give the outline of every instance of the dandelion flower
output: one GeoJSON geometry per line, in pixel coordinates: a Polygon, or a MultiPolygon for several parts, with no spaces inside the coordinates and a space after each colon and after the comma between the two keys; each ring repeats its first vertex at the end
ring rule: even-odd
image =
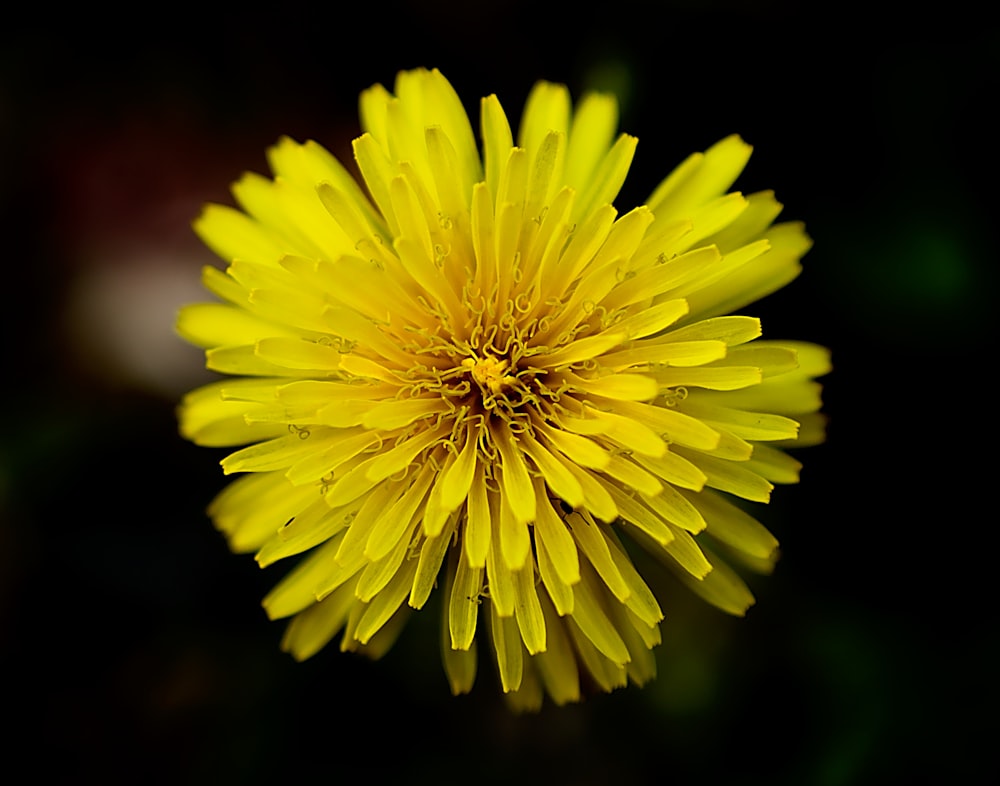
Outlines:
{"type": "Polygon", "coordinates": [[[607,690],[653,678],[662,608],[629,555],[646,551],[696,593],[727,612],[742,615],[754,599],[726,559],[765,572],[775,559],[776,541],[739,500],[767,502],[774,484],[798,481],[799,464],[782,448],[822,440],[817,377],[829,370],[826,350],[808,343],[762,340],[759,320],[731,313],[792,281],[811,242],[800,223],[773,223],[782,208],[771,193],[726,193],[748,160],[751,148],[735,135],[684,161],[641,206],[621,214],[613,204],[629,169],[638,140],[616,132],[618,106],[610,95],[588,94],[574,110],[565,86],[539,82],[529,96],[516,139],[495,95],[481,100],[481,153],[462,102],[440,71],[416,70],[399,73],[393,94],[376,84],[359,99],[363,133],[352,145],[362,184],[320,144],[282,139],[267,153],[274,179],[247,173],[232,188],[241,210],[209,204],[194,225],[200,237],[230,266],[204,270],[204,284],[222,301],[187,306],[178,319],[179,334],[205,349],[208,368],[227,376],[184,397],[179,414],[182,434],[200,445],[238,448],[221,462],[226,474],[240,474],[210,505],[210,515],[236,552],[254,552],[260,566],[301,557],[262,603],[271,619],[291,618],[282,645],[297,659],[309,658],[338,635],[341,649],[381,656],[393,644],[409,615],[440,594],[443,663],[453,693],[470,691],[477,669],[476,639],[487,641],[504,692],[521,708],[579,700],[585,687],[607,690]]]}

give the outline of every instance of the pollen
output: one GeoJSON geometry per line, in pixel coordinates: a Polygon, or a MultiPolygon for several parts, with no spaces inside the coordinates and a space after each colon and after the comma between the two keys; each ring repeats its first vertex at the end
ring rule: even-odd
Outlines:
{"type": "Polygon", "coordinates": [[[501,395],[505,389],[511,387],[516,381],[516,377],[508,373],[509,363],[506,359],[498,358],[487,352],[482,358],[472,357],[464,359],[461,364],[470,370],[473,378],[485,392],[492,396],[501,395]]]}

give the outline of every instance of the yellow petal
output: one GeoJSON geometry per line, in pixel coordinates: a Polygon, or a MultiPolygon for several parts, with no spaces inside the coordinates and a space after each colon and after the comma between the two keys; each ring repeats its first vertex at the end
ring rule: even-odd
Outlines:
{"type": "Polygon", "coordinates": [[[677,576],[685,586],[704,600],[729,614],[742,617],[754,602],[754,596],[740,577],[723,561],[713,556],[711,562],[712,570],[700,580],[681,570],[676,571],[677,576]]]}
{"type": "Polygon", "coordinates": [[[574,464],[601,470],[606,467],[610,459],[610,454],[593,440],[557,428],[553,428],[546,423],[540,422],[538,432],[545,437],[558,452],[566,456],[574,464]]]}
{"type": "Polygon", "coordinates": [[[458,552],[459,556],[454,559],[456,565],[453,582],[451,571],[446,571],[451,587],[448,608],[448,628],[450,632],[450,648],[458,650],[468,650],[473,645],[479,608],[482,602],[481,596],[484,569],[471,567],[464,553],[458,552]]]}
{"type": "Polygon", "coordinates": [[[624,491],[613,486],[609,486],[609,491],[621,514],[624,523],[633,525],[661,545],[664,545],[674,538],[671,530],[659,515],[648,507],[648,499],[645,505],[638,499],[629,495],[624,491]]]}
{"type": "Polygon", "coordinates": [[[481,568],[485,566],[492,539],[493,519],[485,482],[483,465],[477,463],[466,507],[466,524],[463,541],[465,553],[471,566],[481,568]]]}
{"type": "Polygon", "coordinates": [[[269,618],[274,620],[293,615],[316,603],[315,587],[322,574],[328,570],[328,562],[338,546],[334,540],[317,550],[301,563],[267,594],[262,603],[269,618]]]}
{"type": "Polygon", "coordinates": [[[567,467],[580,485],[584,495],[584,507],[600,520],[609,523],[617,519],[619,512],[609,492],[609,488],[613,488],[615,484],[606,484],[601,478],[585,468],[568,463],[567,467]]]}
{"type": "MultiPolygon", "coordinates": [[[[629,590],[628,596],[625,601],[625,608],[629,609],[644,624],[640,627],[655,627],[663,618],[663,614],[652,592],[640,575],[625,552],[619,540],[613,533],[609,533],[607,540],[608,549],[618,571],[629,590]]],[[[632,625],[618,625],[619,630],[624,630],[632,625]]],[[[618,608],[612,603],[612,609],[618,608]]]]}
{"type": "Polygon", "coordinates": [[[453,695],[468,693],[474,684],[477,666],[477,654],[474,637],[476,620],[479,606],[478,587],[468,579],[475,575],[471,572],[463,573],[460,565],[456,572],[450,569],[445,571],[445,596],[451,599],[450,603],[442,605],[441,640],[442,659],[453,695]],[[456,642],[468,642],[464,647],[456,646],[456,642]]]}
{"type": "MultiPolygon", "coordinates": [[[[560,458],[560,454],[551,453],[530,436],[525,436],[522,440],[521,445],[527,455],[531,458],[550,490],[573,507],[581,506],[584,501],[584,494],[579,482],[566,465],[566,459],[560,458]]],[[[536,490],[536,496],[541,506],[544,497],[536,490]]]]}
{"type": "MultiPolygon", "coordinates": [[[[527,523],[516,516],[513,511],[507,494],[501,494],[499,510],[499,530],[502,561],[512,570],[517,570],[523,567],[531,552],[531,546],[527,523]]],[[[531,489],[532,498],[535,494],[531,489]]]]}
{"type": "Polygon", "coordinates": [[[432,480],[433,476],[433,468],[429,464],[424,466],[414,480],[396,501],[379,516],[369,535],[364,551],[365,556],[373,562],[379,560],[394,550],[404,538],[409,545],[410,538],[408,534],[411,530],[432,480]]]}
{"type": "Polygon", "coordinates": [[[206,245],[227,262],[237,259],[244,259],[249,261],[274,263],[284,253],[290,250],[275,242],[274,235],[248,216],[226,206],[210,204],[205,207],[199,217],[194,223],[194,230],[206,245]]]}
{"type": "Polygon", "coordinates": [[[526,523],[535,520],[536,500],[530,476],[521,450],[516,439],[506,424],[502,424],[495,429],[491,428],[494,443],[499,451],[502,462],[500,466],[500,480],[504,493],[504,500],[517,523],[523,528],[526,523]]]}
{"type": "Polygon", "coordinates": [[[717,540],[733,548],[760,559],[771,559],[778,547],[778,542],[774,536],[754,518],[743,510],[726,500],[719,494],[709,492],[697,496],[694,500],[707,523],[709,533],[717,540]]]}
{"type": "Polygon", "coordinates": [[[495,607],[491,604],[490,624],[489,628],[493,641],[503,691],[507,693],[517,690],[520,686],[523,673],[523,650],[521,636],[514,619],[509,616],[500,616],[495,607]]]}
{"type": "Polygon", "coordinates": [[[530,152],[534,152],[550,132],[556,132],[564,135],[568,133],[571,110],[570,96],[567,88],[563,85],[540,81],[533,86],[526,101],[518,133],[518,146],[524,148],[530,152]]]}
{"type": "Polygon", "coordinates": [[[177,324],[177,330],[180,336],[190,342],[204,348],[250,342],[266,336],[280,336],[291,337],[295,335],[295,331],[252,315],[244,309],[221,303],[203,303],[184,306],[179,313],[177,324]]]}
{"type": "Polygon", "coordinates": [[[633,159],[638,141],[636,137],[626,134],[621,134],[595,170],[587,183],[581,190],[581,195],[574,213],[579,216],[585,215],[593,208],[613,202],[622,186],[633,159]]]}
{"type": "MultiPolygon", "coordinates": [[[[245,376],[284,377],[296,378],[303,375],[303,369],[271,362],[259,356],[253,344],[238,346],[222,346],[209,349],[206,353],[206,367],[211,370],[223,373],[245,376]]],[[[326,372],[314,368],[314,376],[323,376],[326,372]]]]}
{"type": "Polygon", "coordinates": [[[501,169],[506,163],[508,152],[513,145],[513,140],[510,125],[497,97],[491,94],[481,100],[481,121],[485,177],[489,192],[495,198],[498,192],[501,169]]]}
{"type": "Polygon", "coordinates": [[[486,569],[489,593],[491,600],[491,606],[498,615],[505,617],[513,616],[514,611],[514,604],[513,577],[511,569],[503,555],[500,539],[499,512],[500,502],[498,494],[491,492],[488,496],[489,502],[490,518],[493,523],[490,531],[491,539],[486,561],[486,569]]]}
{"type": "Polygon", "coordinates": [[[563,580],[559,574],[549,554],[549,549],[545,542],[536,540],[536,554],[539,567],[539,573],[548,595],[560,617],[573,612],[574,598],[572,586],[563,580]]]}
{"type": "Polygon", "coordinates": [[[669,484],[696,491],[700,491],[703,487],[707,478],[704,472],[693,462],[679,455],[674,451],[668,451],[658,457],[636,456],[636,461],[641,465],[669,484]]]}
{"type": "Polygon", "coordinates": [[[536,546],[543,546],[549,559],[562,583],[566,585],[575,584],[580,578],[578,557],[576,543],[565,521],[559,517],[547,498],[541,496],[539,505],[538,516],[534,527],[536,546]]]}
{"type": "Polygon", "coordinates": [[[774,486],[742,462],[732,462],[702,454],[697,457],[693,454],[688,456],[706,475],[706,485],[730,493],[748,500],[759,502],[768,502],[774,486]]]}
{"type": "Polygon", "coordinates": [[[390,234],[394,236],[398,234],[399,228],[390,194],[390,184],[398,173],[398,169],[392,162],[371,133],[366,133],[354,140],[352,144],[355,158],[364,181],[388,227],[390,234]]]}
{"type": "Polygon", "coordinates": [[[572,618],[586,637],[600,653],[617,665],[621,666],[628,662],[630,658],[626,647],[614,625],[608,617],[598,599],[600,595],[593,589],[596,579],[592,574],[587,574],[581,582],[574,588],[575,602],[572,618]]]}
{"type": "Polygon", "coordinates": [[[223,489],[209,505],[208,513],[219,530],[224,533],[232,550],[238,553],[256,551],[275,535],[283,525],[305,509],[315,497],[315,489],[295,489],[278,473],[248,475],[238,478],[223,489]]]}
{"type": "Polygon", "coordinates": [[[765,412],[754,412],[726,407],[701,404],[695,400],[689,399],[684,402],[684,411],[715,428],[724,429],[743,439],[758,441],[770,441],[784,439],[793,439],[798,435],[799,424],[790,418],[765,412]]]}
{"type": "Polygon", "coordinates": [[[753,149],[735,134],[720,141],[703,153],[694,154],[687,159],[662,182],[646,202],[655,212],[663,214],[676,214],[688,211],[723,193],[729,188],[746,165],[753,149]]]}
{"type": "MultiPolygon", "coordinates": [[[[178,410],[180,431],[183,436],[199,445],[214,447],[230,447],[278,437],[288,433],[287,425],[283,423],[247,423],[247,415],[257,411],[261,408],[238,401],[228,401],[221,394],[227,383],[214,383],[193,391],[185,396],[178,410]]],[[[269,384],[275,384],[272,379],[269,384]]]]}
{"type": "Polygon", "coordinates": [[[514,572],[515,618],[525,647],[529,654],[533,655],[546,650],[546,626],[535,585],[535,574],[533,561],[529,561],[526,565],[514,572]]]}
{"type": "Polygon", "coordinates": [[[307,659],[322,649],[345,624],[352,609],[358,604],[353,594],[353,588],[344,587],[321,602],[316,603],[294,617],[286,630],[281,643],[281,648],[300,661],[307,659]]]}
{"type": "Polygon", "coordinates": [[[618,413],[644,423],[660,434],[665,441],[702,450],[711,450],[719,444],[720,437],[718,432],[696,419],[668,407],[652,405],[635,401],[617,401],[614,408],[618,413]]]}
{"type": "Polygon", "coordinates": [[[227,456],[221,463],[225,474],[231,474],[237,472],[255,472],[285,469],[302,458],[330,445],[331,438],[329,434],[317,435],[315,439],[304,440],[296,433],[280,437],[246,447],[227,456]]]}
{"type": "Polygon", "coordinates": [[[652,496],[643,496],[643,501],[651,508],[664,520],[693,534],[700,532],[706,528],[706,524],[697,506],[693,505],[688,499],[670,485],[665,485],[659,494],[652,496]]]}
{"type": "Polygon", "coordinates": [[[663,546],[663,550],[682,571],[677,571],[685,573],[697,579],[702,580],[711,573],[713,566],[695,540],[688,532],[672,526],[668,523],[674,536],[672,540],[663,546]]]}
{"type": "Polygon", "coordinates": [[[761,333],[761,324],[759,319],[745,316],[723,316],[698,321],[665,333],[659,340],[673,342],[715,340],[721,341],[728,346],[734,346],[745,343],[759,337],[761,333]]]}
{"type": "Polygon", "coordinates": [[[408,553],[415,522],[408,522],[406,527],[399,537],[392,544],[392,548],[378,559],[370,561],[362,572],[355,589],[356,597],[363,602],[369,602],[388,585],[395,576],[406,558],[408,553]]]}
{"type": "Polygon", "coordinates": [[[627,684],[627,672],[625,666],[610,659],[599,650],[582,630],[575,617],[566,617],[566,625],[574,644],[578,657],[594,683],[606,692],[610,692],[627,684]]]}
{"type": "Polygon", "coordinates": [[[415,561],[403,561],[402,568],[396,572],[387,586],[367,604],[367,608],[359,621],[353,637],[363,644],[367,643],[389,620],[396,612],[410,591],[413,575],[416,570],[415,561]]]}
{"type": "Polygon", "coordinates": [[[559,705],[580,700],[579,673],[571,642],[550,601],[543,595],[540,600],[547,632],[547,648],[533,659],[547,691],[555,703],[559,705]]]}
{"type": "Polygon", "coordinates": [[[576,108],[570,129],[564,176],[565,183],[578,190],[586,186],[602,159],[607,153],[612,143],[618,120],[618,106],[616,98],[609,94],[591,93],[583,97],[576,108]]]}
{"type": "Polygon", "coordinates": [[[413,608],[420,609],[425,604],[436,584],[442,562],[445,554],[451,544],[457,521],[457,517],[452,513],[440,534],[429,538],[425,538],[421,547],[408,603],[413,608]]]}
{"type": "Polygon", "coordinates": [[[566,516],[567,525],[571,528],[574,539],[595,569],[607,587],[618,600],[623,602],[629,597],[629,589],[611,556],[606,540],[597,523],[592,520],[588,522],[585,517],[576,512],[566,516]]]}
{"type": "Polygon", "coordinates": [[[628,458],[621,455],[613,455],[606,469],[605,473],[616,480],[627,489],[637,491],[648,496],[657,496],[663,488],[662,484],[655,477],[628,458]]]}
{"type": "Polygon", "coordinates": [[[368,480],[377,481],[395,474],[408,467],[421,452],[445,436],[447,432],[443,425],[436,428],[431,427],[401,442],[394,448],[382,451],[371,460],[367,467],[365,475],[368,480]]]}

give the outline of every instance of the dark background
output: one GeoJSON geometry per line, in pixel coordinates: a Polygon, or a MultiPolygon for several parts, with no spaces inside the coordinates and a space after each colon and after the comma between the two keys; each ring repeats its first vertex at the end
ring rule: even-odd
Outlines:
{"type": "Polygon", "coordinates": [[[575,7],[514,1],[473,11],[461,2],[371,4],[320,15],[307,8],[151,10],[149,16],[14,19],[0,39],[0,219],[3,232],[3,413],[0,435],[0,640],[10,761],[25,760],[40,781],[119,783],[284,783],[405,778],[414,783],[482,782],[775,784],[986,783],[996,778],[997,637],[990,491],[996,467],[993,359],[985,350],[995,331],[996,105],[1000,48],[998,29],[949,7],[928,18],[880,23],[876,6],[690,1],[575,7]],[[620,207],[638,203],[682,157],[736,131],[756,147],[740,189],[775,188],[789,218],[805,220],[815,242],[800,280],[747,312],[763,316],[766,335],[816,340],[833,348],[835,371],[826,381],[829,443],[803,452],[803,484],[779,490],[761,517],[782,541],[783,559],[772,577],[752,579],[759,603],[744,620],[729,619],[679,592],[667,594],[657,682],[530,717],[507,712],[482,647],[479,679],[471,696],[451,698],[439,661],[436,613],[417,615],[388,657],[374,664],[330,648],[302,665],[277,650],[283,626],[267,622],[258,604],[282,570],[259,571],[249,556],[231,556],[203,512],[223,483],[217,453],[187,445],[177,437],[173,411],[178,395],[203,380],[199,353],[171,335],[177,305],[202,298],[197,271],[214,260],[189,229],[203,201],[228,201],[227,187],[245,168],[265,172],[264,150],[282,134],[317,140],[348,160],[359,90],[415,66],[440,66],[475,114],[480,96],[496,91],[513,121],[536,78],[567,82],[576,98],[588,87],[614,88],[624,100],[621,126],[641,139],[620,207]]]}

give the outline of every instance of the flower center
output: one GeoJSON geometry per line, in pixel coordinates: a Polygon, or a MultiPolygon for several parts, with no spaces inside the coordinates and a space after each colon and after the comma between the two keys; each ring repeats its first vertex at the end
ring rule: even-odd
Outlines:
{"type": "Polygon", "coordinates": [[[530,367],[519,368],[517,353],[498,353],[494,347],[486,348],[481,346],[475,349],[466,345],[465,350],[468,354],[454,367],[454,371],[462,380],[456,390],[464,389],[465,395],[459,398],[468,406],[470,412],[484,415],[488,420],[495,418],[506,423],[509,427],[518,431],[531,430],[532,413],[540,406],[538,370],[530,367]]]}
{"type": "Polygon", "coordinates": [[[504,389],[515,383],[516,379],[513,375],[507,373],[509,364],[506,359],[496,357],[488,352],[482,358],[470,357],[462,361],[462,365],[470,369],[474,380],[478,383],[485,393],[500,395],[504,389]]]}

